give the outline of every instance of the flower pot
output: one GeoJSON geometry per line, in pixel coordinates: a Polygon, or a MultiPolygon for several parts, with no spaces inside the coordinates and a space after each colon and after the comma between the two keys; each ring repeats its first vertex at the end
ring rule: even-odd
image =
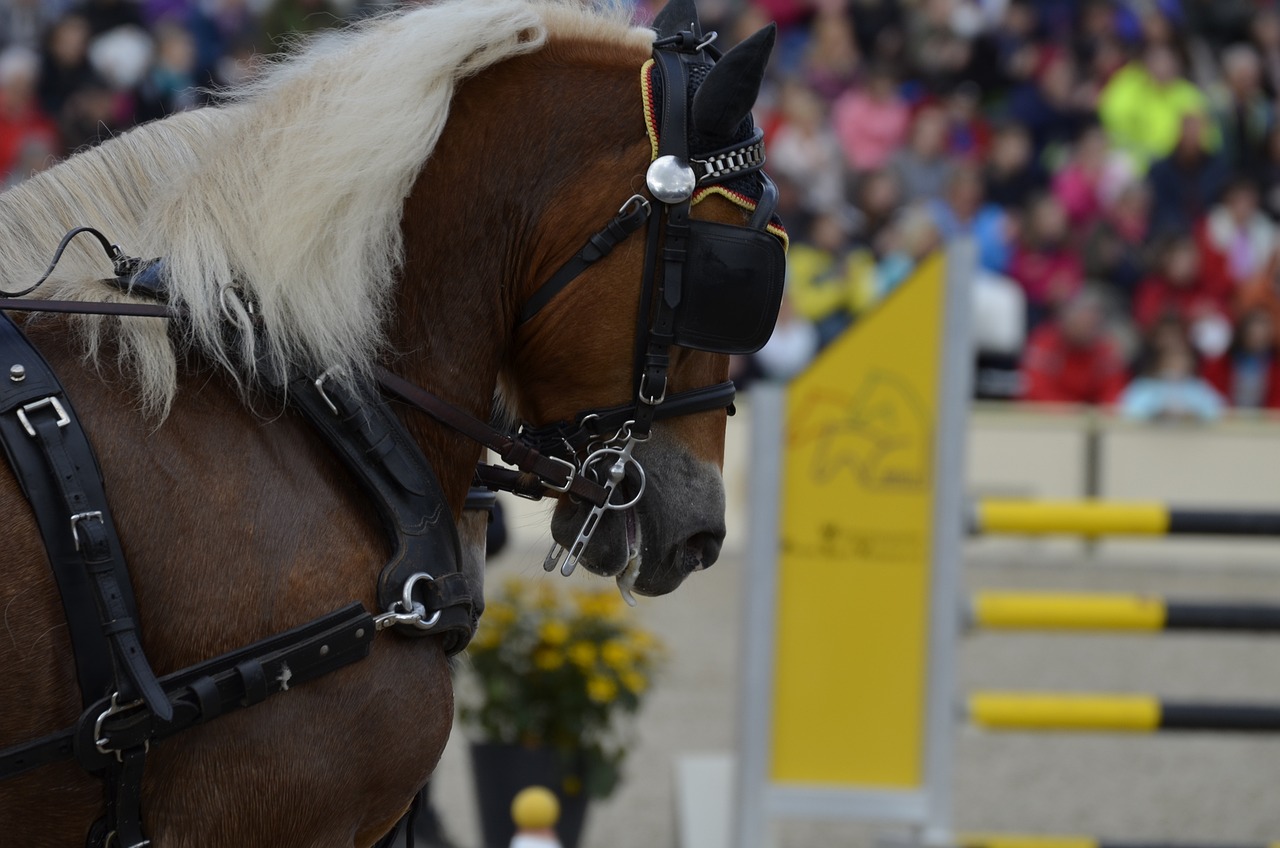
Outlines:
{"type": "Polygon", "coordinates": [[[587,809],[587,797],[581,788],[583,784],[580,776],[565,768],[560,756],[553,749],[491,743],[471,743],[470,750],[476,798],[485,848],[508,848],[514,834],[514,825],[511,818],[511,804],[516,794],[527,786],[540,785],[551,789],[559,800],[561,811],[556,831],[563,848],[576,848],[579,842],[587,809]],[[566,792],[566,777],[570,788],[578,790],[572,793],[566,792]]]}

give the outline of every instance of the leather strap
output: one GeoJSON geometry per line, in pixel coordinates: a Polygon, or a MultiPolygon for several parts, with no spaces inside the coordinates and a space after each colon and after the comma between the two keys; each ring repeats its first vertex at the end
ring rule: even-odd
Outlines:
{"type": "Polygon", "coordinates": [[[307,682],[364,658],[369,652],[376,627],[372,616],[357,602],[302,625],[159,679],[173,708],[173,719],[163,722],[141,707],[127,707],[104,717],[112,705],[108,697],[91,704],[73,727],[0,751],[0,780],[16,776],[46,764],[74,756],[87,771],[96,772],[116,763],[115,752],[144,748],[148,742],[165,739],[182,731],[307,682]],[[101,752],[96,744],[100,738],[106,741],[101,752]]]}
{"type": "Polygon", "coordinates": [[[503,461],[524,472],[534,474],[550,488],[572,494],[594,505],[602,505],[607,499],[607,492],[602,486],[579,475],[572,463],[546,456],[512,436],[503,433],[432,394],[381,367],[375,370],[378,382],[385,391],[434,418],[438,421],[497,453],[503,461]]]}
{"type": "Polygon", "coordinates": [[[565,263],[545,282],[534,293],[525,304],[520,317],[521,325],[531,319],[566,287],[596,262],[608,255],[614,248],[642,226],[649,217],[650,204],[637,194],[620,209],[616,217],[607,224],[605,228],[590,237],[581,250],[565,263]]]}
{"type": "Polygon", "coordinates": [[[407,582],[416,574],[428,574],[432,580],[416,582],[419,600],[430,614],[440,613],[430,627],[397,625],[397,633],[416,636],[436,635],[444,637],[444,649],[450,657],[465,648],[474,633],[479,615],[461,571],[461,547],[449,507],[434,471],[396,415],[374,390],[357,399],[340,385],[301,379],[290,383],[290,399],[320,433],[370,495],[393,542],[393,554],[378,579],[378,603],[383,610],[395,610],[407,582]]]}
{"type": "Polygon", "coordinates": [[[0,367],[9,372],[0,378],[0,442],[32,506],[60,592],[71,633],[83,703],[88,703],[114,690],[127,698],[141,697],[162,717],[171,712],[143,652],[138,633],[136,606],[94,454],[73,407],[49,365],[8,317],[0,313],[0,367]]]}

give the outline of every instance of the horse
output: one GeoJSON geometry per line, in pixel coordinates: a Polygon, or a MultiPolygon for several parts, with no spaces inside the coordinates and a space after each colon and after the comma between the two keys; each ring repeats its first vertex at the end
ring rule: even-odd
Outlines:
{"type": "MultiPolygon", "coordinates": [[[[503,414],[536,430],[590,411],[637,405],[635,369],[646,335],[643,279],[652,251],[638,234],[588,262],[532,316],[523,315],[533,295],[627,203],[646,211],[667,186],[650,175],[658,149],[642,77],[663,38],[691,55],[708,50],[691,0],[672,0],[648,30],[611,13],[553,0],[446,0],[381,16],[314,40],[217,104],[141,126],[78,154],[0,195],[0,290],[22,288],[41,275],[52,243],[73,226],[92,225],[139,257],[163,257],[169,308],[183,319],[34,314],[21,327],[60,377],[95,451],[132,583],[147,661],[160,676],[286,630],[353,600],[378,610],[375,581],[391,550],[376,510],[347,468],[265,375],[283,369],[323,375],[359,394],[388,370],[481,422],[503,414]]],[[[447,658],[440,640],[380,632],[364,660],[151,746],[141,785],[142,827],[157,846],[370,846],[390,830],[430,775],[449,734],[454,707],[447,658]]],[[[616,510],[557,491],[552,535],[589,569],[641,594],[663,594],[715,559],[725,532],[721,466],[727,410],[721,402],[686,405],[682,415],[657,420],[647,438],[603,443],[608,491],[629,486],[635,502],[616,510]]],[[[4,543],[0,553],[0,750],[76,722],[82,709],[67,624],[32,509],[7,466],[0,474],[4,543]]],[[[7,844],[81,846],[104,808],[101,782],[64,759],[0,782],[0,830],[7,844]]],[[[774,37],[770,28],[726,54],[687,106],[690,133],[728,140],[748,119],[774,37]]],[[[397,400],[395,412],[437,475],[449,515],[459,519],[482,448],[455,430],[397,400]]],[[[102,256],[74,241],[35,300],[150,304],[140,290],[112,288],[102,256]]],[[[725,383],[729,358],[714,345],[681,347],[678,334],[665,365],[666,397],[725,383]]],[[[700,191],[691,219],[743,231],[759,217],[736,191],[700,191]]],[[[576,450],[565,463],[585,476],[586,460],[576,450]]]]}

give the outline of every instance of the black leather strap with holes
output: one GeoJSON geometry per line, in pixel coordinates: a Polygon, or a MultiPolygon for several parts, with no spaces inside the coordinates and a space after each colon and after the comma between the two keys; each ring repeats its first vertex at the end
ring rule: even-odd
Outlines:
{"type": "Polygon", "coordinates": [[[58,760],[75,757],[87,771],[107,770],[117,761],[115,751],[145,750],[148,743],[168,738],[186,729],[257,703],[367,657],[377,627],[372,616],[357,602],[299,626],[161,678],[161,684],[174,708],[172,720],[165,722],[139,707],[129,707],[105,718],[99,727],[98,720],[110,706],[109,698],[90,704],[76,725],[27,743],[0,750],[0,781],[58,760]],[[104,740],[103,751],[97,748],[98,739],[104,740]]]}
{"type": "Polygon", "coordinates": [[[140,697],[160,716],[168,716],[171,710],[142,651],[137,622],[136,605],[93,451],[71,404],[49,365],[8,317],[0,313],[0,443],[33,509],[61,595],[72,639],[82,700],[86,704],[117,690],[128,699],[140,697]]]}

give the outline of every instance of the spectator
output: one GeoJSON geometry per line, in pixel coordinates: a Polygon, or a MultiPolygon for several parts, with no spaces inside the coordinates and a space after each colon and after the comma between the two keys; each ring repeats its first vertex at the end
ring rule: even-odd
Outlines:
{"type": "Polygon", "coordinates": [[[951,175],[943,198],[931,200],[927,205],[935,225],[944,241],[949,242],[961,237],[973,238],[977,245],[979,262],[982,267],[992,272],[1003,272],[1009,264],[1012,246],[1010,242],[1011,223],[1001,207],[984,202],[984,190],[981,177],[976,167],[971,165],[959,165],[951,175]]]}
{"type": "Polygon", "coordinates": [[[808,48],[803,63],[803,73],[809,88],[829,102],[833,100],[852,85],[860,67],[860,55],[848,19],[836,5],[826,4],[820,7],[811,24],[808,48]]]}
{"type": "Polygon", "coordinates": [[[808,242],[795,242],[788,255],[788,297],[796,315],[812,324],[817,330],[820,344],[826,344],[851,324],[854,318],[871,299],[873,262],[865,252],[849,250],[847,222],[837,213],[829,212],[815,218],[808,242]]]}
{"type": "Polygon", "coordinates": [[[196,87],[196,47],[189,31],[176,24],[161,24],[156,31],[156,58],[139,89],[138,118],[139,122],[162,117],[171,113],[192,108],[200,104],[196,87]]]}
{"type": "Polygon", "coordinates": [[[1029,134],[1024,126],[1010,122],[1000,127],[995,133],[983,173],[986,200],[1007,209],[1023,208],[1034,194],[1043,189],[1049,178],[1034,156],[1029,134]]]}
{"type": "Polygon", "coordinates": [[[1280,222],[1280,125],[1270,131],[1265,142],[1263,158],[1258,168],[1253,174],[1260,192],[1261,205],[1273,222],[1280,222]]]}
{"type": "Polygon", "coordinates": [[[854,242],[877,256],[882,255],[882,236],[893,222],[903,204],[902,189],[895,172],[887,167],[864,175],[858,182],[854,196],[856,210],[858,214],[852,235],[854,242]]]}
{"type": "Polygon", "coordinates": [[[1275,111],[1271,101],[1262,89],[1261,65],[1257,52],[1248,44],[1237,44],[1227,49],[1222,55],[1223,83],[1215,98],[1214,115],[1223,135],[1223,151],[1230,166],[1237,172],[1255,169],[1261,162],[1268,135],[1275,122],[1275,111]]]}
{"type": "Polygon", "coordinates": [[[1150,331],[1149,339],[1142,355],[1139,376],[1123,391],[1117,407],[1125,417],[1148,421],[1210,421],[1221,416],[1224,404],[1221,396],[1197,373],[1196,358],[1181,322],[1176,317],[1163,319],[1150,331]]]}
{"type": "Polygon", "coordinates": [[[1163,320],[1174,319],[1190,329],[1201,355],[1212,357],[1222,354],[1229,342],[1230,329],[1220,287],[1204,276],[1201,252],[1194,238],[1186,234],[1167,238],[1158,253],[1154,273],[1140,284],[1135,297],[1134,316],[1139,327],[1146,333],[1152,332],[1163,320]]]}
{"type": "Polygon", "coordinates": [[[1240,177],[1229,185],[1220,203],[1210,210],[1200,231],[1202,247],[1210,277],[1218,281],[1223,288],[1223,301],[1227,301],[1237,287],[1263,273],[1270,266],[1277,248],[1276,227],[1260,209],[1258,191],[1253,181],[1240,177]]]}
{"type": "Polygon", "coordinates": [[[67,15],[55,23],[45,39],[38,88],[41,109],[48,115],[56,120],[61,120],[66,102],[77,90],[97,82],[97,76],[89,63],[88,52],[90,29],[88,22],[78,15],[67,15]]]}
{"type": "Polygon", "coordinates": [[[946,155],[947,131],[947,120],[944,112],[936,106],[929,106],[921,109],[916,115],[911,127],[908,146],[893,156],[891,163],[904,190],[904,198],[909,202],[927,200],[941,195],[951,168],[951,163],[946,155]]]}
{"type": "Polygon", "coordinates": [[[1084,286],[1084,268],[1079,256],[1069,243],[1070,232],[1066,212],[1054,196],[1046,194],[1034,199],[1026,210],[1022,236],[1019,240],[1008,269],[1009,275],[1021,285],[1026,295],[1028,312],[1028,327],[1035,328],[1060,306],[1076,296],[1084,286]]]}
{"type": "Polygon", "coordinates": [[[1280,97],[1280,11],[1271,6],[1261,6],[1254,14],[1250,28],[1250,41],[1257,51],[1261,66],[1262,87],[1271,98],[1280,97]]]}
{"type": "MultiPolygon", "coordinates": [[[[1140,61],[1131,62],[1115,74],[1101,93],[1099,111],[1102,122],[1112,143],[1132,157],[1141,168],[1170,154],[1185,135],[1185,118],[1192,114],[1203,114],[1206,110],[1205,98],[1197,88],[1181,76],[1182,72],[1177,54],[1168,45],[1149,45],[1140,61]]],[[[1212,146],[1207,129],[1202,123],[1197,144],[1206,147],[1212,146]]]]}
{"type": "Polygon", "coordinates": [[[1111,404],[1126,384],[1124,363],[1117,348],[1106,331],[1101,300],[1093,293],[1083,292],[1063,304],[1055,320],[1046,322],[1032,333],[1022,360],[1023,398],[1028,401],[1041,402],[1111,404]]]}
{"type": "Polygon", "coordinates": [[[1095,126],[1085,131],[1074,145],[1069,160],[1053,179],[1052,192],[1066,212],[1070,225],[1077,230],[1086,229],[1102,216],[1106,191],[1114,191],[1128,181],[1129,175],[1123,161],[1111,156],[1106,136],[1100,127],[1095,126]]]}
{"type": "Polygon", "coordinates": [[[59,145],[56,129],[52,121],[40,110],[36,97],[36,91],[39,63],[37,54],[25,47],[13,46],[0,51],[0,174],[8,176],[16,173],[19,163],[30,160],[32,150],[57,150],[59,145]]]}
{"type": "Polygon", "coordinates": [[[1271,312],[1261,308],[1254,308],[1245,312],[1237,323],[1230,348],[1224,355],[1205,361],[1201,374],[1236,408],[1258,409],[1280,409],[1280,359],[1278,355],[1276,326],[1271,312]]]}
{"type": "Polygon", "coordinates": [[[1083,102],[1076,69],[1069,52],[1045,52],[1043,63],[1034,79],[1016,88],[1010,96],[1009,107],[1010,118],[1026,127],[1031,137],[1035,156],[1039,158],[1050,145],[1072,141],[1085,125],[1090,115],[1088,103],[1083,102]]]}
{"type": "Polygon", "coordinates": [[[83,0],[75,9],[86,19],[94,36],[122,27],[135,27],[142,30],[144,23],[140,10],[136,4],[127,0],[83,0]]]}
{"type": "Polygon", "coordinates": [[[1083,253],[1087,277],[1106,284],[1126,307],[1130,306],[1137,284],[1147,276],[1147,249],[1146,244],[1150,211],[1150,190],[1145,182],[1128,183],[1111,205],[1106,208],[1101,219],[1095,222],[1086,235],[1083,253]]]}
{"type": "Polygon", "coordinates": [[[886,297],[908,278],[920,262],[943,245],[943,239],[929,211],[921,206],[911,206],[903,210],[885,236],[885,254],[876,267],[875,278],[875,300],[886,297]]]}
{"type": "Polygon", "coordinates": [[[948,121],[947,146],[948,154],[955,159],[970,162],[981,162],[989,148],[991,132],[990,128],[980,111],[981,92],[973,82],[964,82],[946,97],[944,106],[948,121]]]}
{"type": "Polygon", "coordinates": [[[20,46],[34,51],[40,48],[45,30],[65,12],[69,4],[69,0],[6,0],[0,7],[0,47],[9,46],[20,46]]]}
{"type": "Polygon", "coordinates": [[[1175,149],[1169,156],[1153,164],[1148,176],[1153,195],[1151,229],[1153,233],[1187,230],[1193,227],[1218,199],[1229,181],[1229,170],[1223,157],[1210,152],[1208,144],[1208,127],[1205,117],[1199,113],[1189,113],[1182,118],[1182,129],[1175,149]]]}
{"type": "Polygon", "coordinates": [[[843,163],[839,144],[828,125],[825,102],[808,88],[795,80],[790,80],[781,87],[779,101],[781,121],[770,140],[768,153],[770,170],[791,180],[802,193],[804,206],[814,212],[836,209],[843,204],[843,163]]]}
{"type": "Polygon", "coordinates": [[[905,139],[910,125],[910,109],[898,92],[895,80],[888,70],[881,67],[872,70],[863,86],[848,90],[835,101],[832,108],[832,121],[847,163],[856,172],[873,170],[883,167],[905,139]]]}

